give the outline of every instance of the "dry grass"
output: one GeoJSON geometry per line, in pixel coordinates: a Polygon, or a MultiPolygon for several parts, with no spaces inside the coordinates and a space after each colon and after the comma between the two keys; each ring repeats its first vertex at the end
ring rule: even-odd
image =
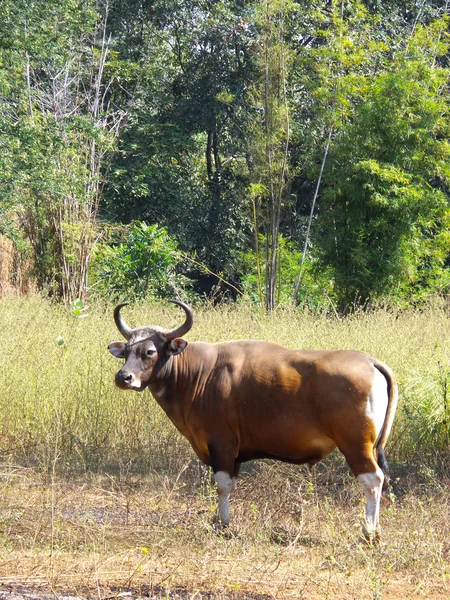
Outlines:
{"type": "MultiPolygon", "coordinates": [[[[130,394],[116,389],[113,383],[119,362],[107,352],[107,343],[120,337],[113,323],[111,307],[90,306],[85,319],[75,319],[66,308],[51,305],[36,297],[2,299],[0,314],[0,452],[23,464],[51,471],[56,458],[58,470],[85,472],[145,473],[153,470],[175,472],[188,459],[190,451],[148,394],[130,394]],[[65,341],[63,346],[57,346],[57,337],[65,341]]],[[[245,306],[229,306],[216,309],[196,307],[194,327],[186,339],[210,341],[251,338],[273,340],[294,348],[350,348],[365,351],[387,362],[394,369],[400,386],[400,402],[388,455],[398,461],[418,461],[434,468],[439,464],[444,467],[449,456],[450,422],[450,319],[446,305],[435,304],[419,311],[394,312],[382,309],[342,319],[333,316],[289,309],[280,310],[269,316],[245,306]]],[[[132,326],[154,323],[170,328],[180,323],[182,312],[172,305],[127,307],[123,313],[132,326]]]]}
{"type": "Polygon", "coordinates": [[[338,468],[338,475],[329,467],[316,474],[286,465],[262,464],[257,472],[244,474],[232,503],[232,526],[227,536],[216,532],[211,525],[216,495],[194,461],[176,480],[165,477],[121,480],[109,477],[94,477],[70,481],[50,478],[26,469],[3,468],[0,489],[1,540],[0,561],[0,589],[33,588],[41,593],[68,594],[84,597],[113,598],[124,592],[155,598],[224,598],[395,599],[429,598],[436,600],[450,597],[450,542],[448,535],[450,508],[448,489],[440,488],[430,496],[411,490],[382,510],[383,540],[378,548],[369,547],[360,539],[360,527],[363,511],[360,489],[353,480],[338,468]],[[194,489],[195,471],[200,479],[194,489]]]}

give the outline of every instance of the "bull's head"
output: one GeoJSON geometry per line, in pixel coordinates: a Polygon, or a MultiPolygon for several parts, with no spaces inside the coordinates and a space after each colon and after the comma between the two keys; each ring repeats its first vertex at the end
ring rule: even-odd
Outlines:
{"type": "Polygon", "coordinates": [[[130,389],[138,391],[144,390],[166,364],[170,357],[181,353],[188,344],[181,336],[185,334],[193,327],[193,313],[191,308],[182,302],[172,300],[170,301],[182,307],[186,314],[186,318],[184,324],[173,330],[167,331],[157,326],[148,326],[132,329],[125,322],[120,314],[120,309],[127,304],[119,304],[114,311],[114,319],[118,329],[127,341],[123,342],[112,342],[108,347],[109,351],[117,358],[125,358],[126,362],[116,375],[115,380],[117,386],[123,389],[130,389]]]}

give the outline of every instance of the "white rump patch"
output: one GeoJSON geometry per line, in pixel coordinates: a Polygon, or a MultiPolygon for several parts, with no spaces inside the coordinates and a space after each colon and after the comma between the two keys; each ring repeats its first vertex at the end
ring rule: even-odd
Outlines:
{"type": "Polygon", "coordinates": [[[374,367],[374,378],[366,409],[366,413],[374,423],[376,432],[376,439],[378,440],[384,424],[388,405],[388,385],[385,377],[379,370],[374,367]]]}
{"type": "Polygon", "coordinates": [[[230,476],[226,471],[218,471],[214,475],[218,493],[219,516],[223,525],[229,525],[229,501],[230,493],[236,489],[236,478],[230,476]]]}
{"type": "Polygon", "coordinates": [[[378,468],[376,472],[370,473],[366,473],[358,475],[357,478],[361,483],[364,489],[364,493],[366,500],[366,511],[365,520],[363,528],[363,532],[367,537],[378,536],[380,531],[379,524],[379,512],[383,481],[384,481],[384,473],[378,468]]]}

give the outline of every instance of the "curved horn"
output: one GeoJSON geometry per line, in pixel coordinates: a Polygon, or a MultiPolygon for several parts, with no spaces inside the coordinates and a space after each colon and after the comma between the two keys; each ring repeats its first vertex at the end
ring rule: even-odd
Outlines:
{"type": "Polygon", "coordinates": [[[191,308],[186,304],[180,301],[174,300],[169,301],[181,307],[185,311],[186,315],[186,319],[183,325],[171,331],[164,332],[165,336],[168,341],[175,339],[176,337],[180,337],[187,333],[193,326],[193,312],[191,308]]]}
{"type": "Polygon", "coordinates": [[[120,332],[124,337],[124,338],[128,340],[130,338],[132,330],[125,322],[120,314],[121,307],[128,305],[130,303],[122,303],[117,306],[114,310],[114,319],[117,327],[120,332]]]}

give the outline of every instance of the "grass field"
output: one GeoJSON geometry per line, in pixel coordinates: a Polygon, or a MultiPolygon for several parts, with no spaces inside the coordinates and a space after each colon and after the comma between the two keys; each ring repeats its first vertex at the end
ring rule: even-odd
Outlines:
{"type": "MultiPolygon", "coordinates": [[[[387,453],[392,466],[395,497],[381,509],[382,543],[373,549],[361,540],[360,527],[364,511],[363,493],[338,454],[311,470],[262,460],[244,469],[231,503],[232,526],[228,535],[218,534],[211,525],[217,500],[208,470],[200,464],[147,392],[136,394],[115,389],[112,381],[119,364],[106,350],[108,342],[119,339],[111,315],[111,308],[88,307],[86,318],[75,318],[67,309],[52,306],[38,298],[4,298],[0,305],[0,423],[2,427],[0,481],[0,599],[14,590],[32,590],[40,597],[58,597],[64,594],[101,599],[131,597],[209,599],[303,598],[307,599],[450,598],[450,480],[448,387],[450,370],[449,319],[446,307],[437,303],[419,311],[397,312],[382,309],[341,319],[331,315],[281,310],[268,317],[245,307],[197,308],[195,326],[186,339],[212,341],[242,338],[272,339],[294,348],[351,348],[366,351],[390,363],[400,383],[400,405],[387,453]]],[[[182,321],[181,311],[172,305],[127,307],[123,313],[131,325],[150,323],[171,327],[182,321]]]]}

